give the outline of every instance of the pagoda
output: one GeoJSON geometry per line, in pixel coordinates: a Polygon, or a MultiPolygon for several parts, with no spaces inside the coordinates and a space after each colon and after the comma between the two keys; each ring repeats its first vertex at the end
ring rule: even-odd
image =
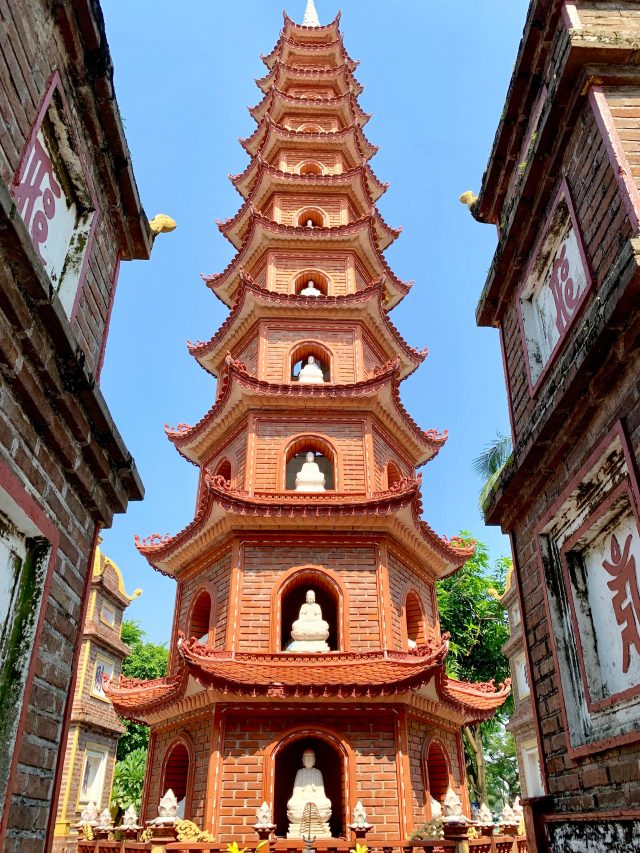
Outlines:
{"type": "Polygon", "coordinates": [[[263,59],[268,73],[256,82],[264,97],[250,112],[258,128],[241,143],[251,158],[246,170],[230,179],[244,200],[238,213],[218,226],[238,252],[226,269],[204,281],[231,313],[210,341],[188,344],[191,355],[218,381],[216,402],[197,424],[166,428],[170,442],[200,470],[196,515],[180,533],[137,540],[137,547],[153,567],[177,581],[169,676],[150,682],[122,678],[107,691],[120,715],[152,727],[142,817],[155,818],[160,798],[172,788],[182,814],[212,833],[217,842],[252,842],[257,809],[278,838],[301,839],[305,825],[317,839],[348,837],[355,806],[360,800],[372,826],[367,840],[402,840],[437,813],[450,786],[468,808],[461,726],[488,718],[508,695],[509,685],[460,683],[444,673],[449,639],[439,629],[434,582],[459,569],[474,551],[465,542],[438,536],[421,517],[420,478],[415,471],[439,453],[447,434],[419,428],[400,402],[399,385],[427,356],[406,344],[388,314],[410,290],[388,267],[382,253],[400,233],[385,222],[375,206],[386,188],[368,165],[376,150],[363,131],[369,117],[358,103],[357,63],[345,53],[338,18],[322,27],[311,0],[301,25],[287,17],[275,48],[263,59]]]}

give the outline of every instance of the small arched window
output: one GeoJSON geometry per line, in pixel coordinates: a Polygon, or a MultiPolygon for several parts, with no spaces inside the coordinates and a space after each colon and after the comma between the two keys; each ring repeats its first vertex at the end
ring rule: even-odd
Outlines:
{"type": "Polygon", "coordinates": [[[299,617],[301,607],[305,602],[308,591],[313,591],[315,599],[321,610],[322,618],[329,626],[329,635],[325,641],[331,651],[340,650],[342,640],[341,633],[341,612],[339,592],[334,583],[320,570],[311,570],[298,572],[287,584],[282,591],[280,602],[280,648],[285,652],[292,643],[292,627],[299,617]]]}
{"type": "Polygon", "coordinates": [[[210,593],[206,590],[201,590],[196,597],[192,607],[188,636],[196,639],[199,643],[206,644],[209,639],[209,635],[212,618],[212,602],[210,593]]]}
{"type": "Polygon", "coordinates": [[[320,163],[313,161],[308,161],[300,165],[299,170],[299,175],[317,175],[319,176],[323,174],[323,169],[320,163]]]}
{"type": "Polygon", "coordinates": [[[231,482],[231,462],[225,458],[219,462],[215,470],[214,475],[223,477],[227,482],[231,482]]]}
{"type": "Polygon", "coordinates": [[[178,802],[178,814],[187,819],[190,814],[190,804],[187,797],[189,785],[190,767],[190,758],[188,749],[182,741],[178,741],[172,748],[165,761],[163,783],[161,787],[162,796],[171,788],[178,802]]]}
{"type": "Polygon", "coordinates": [[[324,296],[328,295],[329,289],[329,281],[326,275],[316,270],[310,270],[299,274],[296,278],[294,285],[296,294],[307,296],[324,296]]]}
{"type": "Polygon", "coordinates": [[[318,125],[310,123],[305,123],[298,127],[298,132],[313,133],[322,133],[322,128],[318,125]]]}
{"type": "Polygon", "coordinates": [[[320,384],[330,382],[330,354],[317,343],[311,342],[299,344],[293,351],[290,358],[290,380],[306,384],[320,384]]]}
{"type": "Polygon", "coordinates": [[[405,615],[408,646],[411,649],[419,645],[426,643],[427,639],[425,622],[421,604],[418,596],[414,591],[410,590],[407,594],[405,605],[405,615]]]}
{"type": "Polygon", "coordinates": [[[397,464],[392,461],[389,461],[386,468],[387,480],[387,488],[390,489],[399,483],[402,479],[402,473],[397,464]]]}
{"type": "Polygon", "coordinates": [[[285,489],[289,491],[310,492],[321,492],[335,489],[336,478],[335,473],[335,453],[328,443],[317,437],[300,437],[291,444],[287,451],[285,463],[285,489]]]}
{"type": "Polygon", "coordinates": [[[298,220],[297,222],[298,226],[303,226],[311,228],[321,228],[325,227],[325,216],[321,211],[315,208],[307,208],[298,214],[298,220]]]}
{"type": "Polygon", "coordinates": [[[438,741],[433,740],[429,747],[426,759],[429,795],[434,800],[442,805],[450,784],[449,764],[446,755],[442,746],[438,741]]]}

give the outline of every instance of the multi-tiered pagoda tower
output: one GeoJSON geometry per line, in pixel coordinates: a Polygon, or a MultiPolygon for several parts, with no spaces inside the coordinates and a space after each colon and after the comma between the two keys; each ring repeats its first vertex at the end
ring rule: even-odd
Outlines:
{"type": "Polygon", "coordinates": [[[264,60],[269,72],[257,82],[265,97],[250,112],[259,126],[243,144],[252,161],[232,182],[245,201],[236,216],[219,225],[238,253],[223,273],[206,278],[207,285],[232,311],[212,340],[188,347],[201,366],[219,380],[215,404],[196,425],[167,430],[170,441],[201,471],[196,516],[178,535],[143,539],[137,546],[153,567],[178,581],[169,677],[154,682],[123,681],[109,692],[119,714],[151,725],[150,753],[144,799],[145,817],[154,817],[161,794],[172,788],[189,816],[223,841],[254,839],[255,810],[265,801],[272,807],[277,836],[292,831],[288,805],[305,750],[313,749],[331,811],[330,836],[347,836],[354,805],[361,800],[373,825],[370,839],[402,840],[427,819],[450,785],[467,802],[460,726],[487,717],[504,701],[509,687],[463,684],[444,675],[447,641],[439,629],[434,583],[462,565],[473,551],[458,541],[439,538],[422,519],[417,468],[436,456],[447,435],[418,427],[400,402],[399,385],[426,356],[406,344],[387,315],[410,289],[391,272],[382,253],[399,234],[381,218],[375,204],[386,188],[367,165],[376,150],[362,131],[369,117],[359,106],[354,62],[344,50],[338,19],[321,27],[311,0],[302,26],[286,17],[278,44],[264,60]]]}

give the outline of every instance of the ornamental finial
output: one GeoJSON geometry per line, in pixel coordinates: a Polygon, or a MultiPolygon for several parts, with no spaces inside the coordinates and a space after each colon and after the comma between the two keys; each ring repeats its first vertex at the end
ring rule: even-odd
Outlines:
{"type": "Polygon", "coordinates": [[[303,26],[319,27],[320,23],[315,5],[313,0],[307,0],[307,3],[303,20],[303,26]]]}

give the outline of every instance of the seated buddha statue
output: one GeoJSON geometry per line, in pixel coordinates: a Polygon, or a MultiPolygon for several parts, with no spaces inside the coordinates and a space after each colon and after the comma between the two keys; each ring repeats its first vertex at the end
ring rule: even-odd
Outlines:
{"type": "Polygon", "coordinates": [[[305,492],[321,492],[325,491],[325,476],[321,471],[315,459],[315,454],[311,451],[306,454],[306,459],[296,476],[295,483],[295,490],[305,492]]]}
{"type": "Polygon", "coordinates": [[[321,291],[316,287],[313,280],[309,280],[305,288],[300,291],[300,296],[318,297],[323,295],[321,291]]]}
{"type": "Polygon", "coordinates": [[[321,606],[316,602],[314,590],[307,590],[305,600],[300,609],[298,619],[293,623],[291,631],[291,641],[286,651],[299,653],[310,652],[326,652],[330,650],[326,641],[329,635],[329,625],[322,617],[321,606]]]}
{"type": "Polygon", "coordinates": [[[298,382],[305,384],[312,384],[323,383],[324,379],[322,371],[316,362],[315,357],[311,355],[307,358],[307,362],[301,369],[298,378],[298,382]]]}
{"type": "Polygon", "coordinates": [[[315,767],[316,758],[313,749],[305,749],[302,758],[303,767],[297,771],[292,795],[287,804],[287,814],[289,822],[288,838],[302,838],[303,834],[318,838],[331,838],[331,833],[328,823],[331,816],[331,801],[326,797],[323,778],[321,771],[315,767]],[[306,824],[310,817],[310,826],[306,824]],[[307,806],[307,815],[304,814],[307,806]]]}

